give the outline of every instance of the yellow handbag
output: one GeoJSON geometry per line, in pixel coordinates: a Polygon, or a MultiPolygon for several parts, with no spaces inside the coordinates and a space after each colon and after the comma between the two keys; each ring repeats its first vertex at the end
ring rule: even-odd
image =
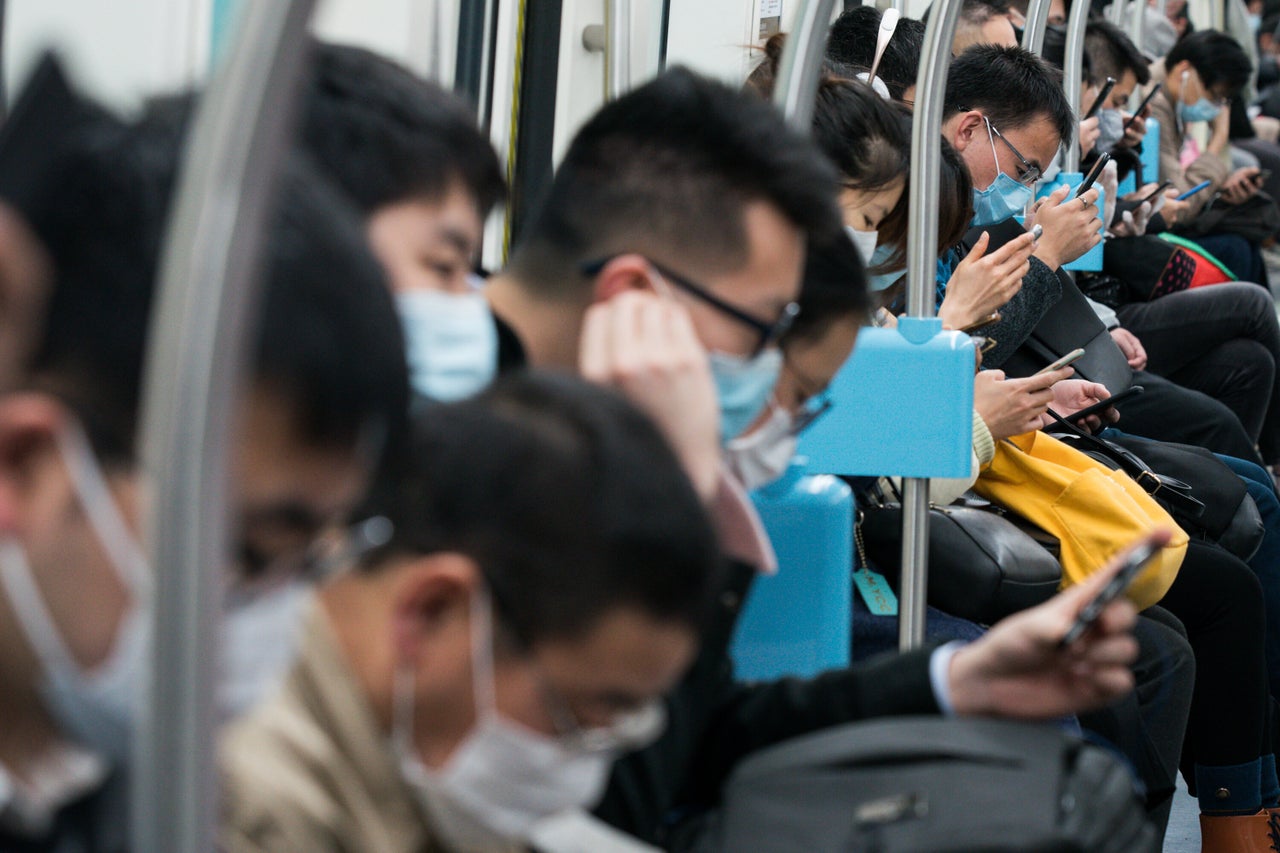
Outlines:
{"type": "Polygon", "coordinates": [[[1164,508],[1127,474],[1111,469],[1083,453],[1038,430],[998,442],[994,459],[980,474],[973,491],[1040,527],[1059,538],[1063,588],[1079,582],[1102,566],[1120,550],[1157,527],[1173,531],[1173,538],[1129,588],[1127,595],[1139,609],[1154,605],[1164,596],[1178,573],[1188,544],[1188,537],[1164,508]]]}

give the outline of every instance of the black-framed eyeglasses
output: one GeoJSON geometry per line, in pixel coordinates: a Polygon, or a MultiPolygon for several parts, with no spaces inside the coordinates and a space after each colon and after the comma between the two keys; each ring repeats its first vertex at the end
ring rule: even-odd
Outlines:
{"type": "MultiPolygon", "coordinates": [[[[791,302],[784,307],[775,321],[771,322],[764,321],[718,297],[707,288],[646,257],[647,262],[667,280],[681,289],[742,324],[752,328],[760,337],[751,354],[753,358],[771,344],[778,341],[789,331],[800,311],[799,303],[791,302]]],[[[596,276],[616,255],[580,264],[582,275],[596,276]]]]}
{"type": "Polygon", "coordinates": [[[791,431],[793,436],[798,436],[808,429],[818,420],[832,409],[834,404],[825,390],[818,395],[807,399],[797,412],[793,413],[791,431]]]}
{"type": "Polygon", "coordinates": [[[1042,175],[1041,169],[1026,159],[1006,137],[984,116],[984,120],[990,132],[1003,143],[1018,160],[1020,165],[1016,180],[1020,183],[1027,185],[1034,184],[1042,175]]]}

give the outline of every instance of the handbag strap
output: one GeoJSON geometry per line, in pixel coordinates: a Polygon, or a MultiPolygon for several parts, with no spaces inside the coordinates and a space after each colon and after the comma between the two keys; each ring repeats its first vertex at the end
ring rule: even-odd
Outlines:
{"type": "Polygon", "coordinates": [[[1205,510],[1205,505],[1192,494],[1192,487],[1181,480],[1157,473],[1138,456],[1126,448],[1093,435],[1079,428],[1049,408],[1048,413],[1057,423],[1057,431],[1051,434],[1072,444],[1080,445],[1088,448],[1110,460],[1154,497],[1166,503],[1171,511],[1192,519],[1199,518],[1205,510]]]}

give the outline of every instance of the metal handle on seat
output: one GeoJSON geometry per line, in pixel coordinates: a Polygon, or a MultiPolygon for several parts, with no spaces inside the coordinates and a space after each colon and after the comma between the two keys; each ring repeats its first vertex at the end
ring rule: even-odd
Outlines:
{"type": "Polygon", "coordinates": [[[151,491],[146,539],[155,576],[150,685],[136,740],[132,806],[132,849],[137,853],[204,853],[216,849],[215,688],[218,675],[218,631],[227,548],[227,474],[233,418],[259,290],[258,263],[274,194],[272,189],[287,152],[314,0],[253,0],[248,7],[231,54],[202,97],[190,131],[162,255],[159,284],[148,350],[140,450],[151,491]]]}
{"type": "Polygon", "coordinates": [[[605,0],[605,25],[588,25],[582,33],[582,44],[589,52],[602,52],[604,56],[604,92],[606,101],[615,100],[631,88],[631,51],[630,28],[632,19],[630,0],[605,0]]]}
{"type": "MultiPolygon", "coordinates": [[[[917,77],[912,138],[907,256],[907,315],[914,317],[932,317],[935,313],[937,250],[939,215],[937,203],[941,179],[940,150],[942,115],[954,34],[963,0],[937,0],[927,26],[922,49],[923,61],[917,77]]],[[[903,525],[901,599],[899,623],[899,646],[904,650],[920,646],[924,639],[927,586],[928,529],[928,479],[908,478],[903,483],[903,525]]]]}

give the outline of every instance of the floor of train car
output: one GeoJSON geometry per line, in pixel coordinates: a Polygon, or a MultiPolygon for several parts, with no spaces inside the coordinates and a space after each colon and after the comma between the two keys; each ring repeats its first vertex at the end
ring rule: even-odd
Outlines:
{"type": "MultiPolygon", "coordinates": [[[[1163,849],[1164,853],[1200,853],[1200,839],[1197,802],[1188,793],[1180,778],[1178,791],[1175,798],[1163,849]]],[[[1264,258],[1266,262],[1273,295],[1277,295],[1277,311],[1280,315],[1280,249],[1264,251],[1264,258]]]]}

